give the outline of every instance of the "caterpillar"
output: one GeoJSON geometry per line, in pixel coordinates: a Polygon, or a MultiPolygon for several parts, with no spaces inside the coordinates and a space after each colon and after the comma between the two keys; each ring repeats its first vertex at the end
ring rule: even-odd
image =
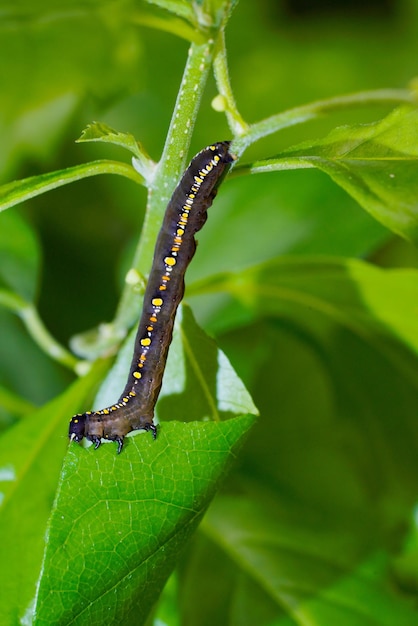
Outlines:
{"type": "Polygon", "coordinates": [[[155,405],[160,391],[177,309],[184,294],[184,275],[196,249],[195,233],[202,228],[207,218],[207,210],[211,205],[221,182],[235,157],[229,153],[230,141],[223,141],[208,146],[195,156],[184,173],[167,206],[156,244],[153,261],[144,296],[143,308],[137,331],[133,357],[127,382],[116,404],[97,411],[89,411],[72,417],[69,427],[69,439],[79,443],[84,437],[93,442],[95,448],[99,447],[103,438],[117,442],[117,452],[121,453],[125,435],[134,430],[150,430],[155,440],[158,430],[153,421],[155,405]]]}

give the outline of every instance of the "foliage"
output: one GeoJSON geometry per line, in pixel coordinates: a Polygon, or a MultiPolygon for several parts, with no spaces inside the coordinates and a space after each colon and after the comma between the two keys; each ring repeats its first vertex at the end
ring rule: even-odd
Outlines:
{"type": "MultiPolygon", "coordinates": [[[[416,89],[383,89],[364,60],[365,51],[387,75],[387,37],[369,27],[352,48],[344,47],[345,23],[334,39],[327,19],[318,20],[315,45],[281,15],[280,39],[272,26],[260,20],[262,5],[225,0],[163,0],[87,3],[77,10],[69,0],[52,5],[48,1],[5,9],[0,46],[16,81],[4,75],[0,125],[4,131],[3,172],[20,177],[0,187],[0,316],[3,346],[0,350],[0,530],[0,617],[1,624],[250,624],[288,626],[295,624],[409,625],[418,621],[415,599],[418,579],[417,534],[418,278],[416,246],[418,229],[418,151],[416,89]],[[161,425],[156,443],[144,432],[130,437],[120,457],[111,444],[95,450],[67,444],[66,429],[72,413],[114,402],[125,382],[143,290],[164,209],[193,147],[230,137],[237,160],[212,209],[188,275],[186,296],[202,324],[215,336],[223,351],[200,329],[187,305],[180,309],[156,413],[161,425]],[[92,160],[74,166],[68,140],[94,107],[107,121],[88,123],[77,144],[92,160]],[[185,48],[173,53],[173,35],[190,48],[166,138],[162,136],[185,48]],[[294,84],[281,97],[285,106],[302,97],[313,101],[273,115],[279,84],[294,84]],[[145,214],[138,215],[142,187],[148,192],[145,214]],[[297,33],[305,47],[300,59],[292,37],[297,33]],[[123,223],[134,236],[125,249],[123,223]],[[37,69],[24,77],[33,56],[37,69]],[[226,34],[234,91],[227,62],[226,34]],[[112,158],[96,159],[100,149],[112,158]],[[115,306],[113,321],[103,323],[115,306]],[[71,334],[70,350],[62,345],[71,334]]],[[[403,37],[391,30],[399,61],[393,83],[410,80],[416,49],[414,3],[405,1],[399,14],[403,37]]]]}

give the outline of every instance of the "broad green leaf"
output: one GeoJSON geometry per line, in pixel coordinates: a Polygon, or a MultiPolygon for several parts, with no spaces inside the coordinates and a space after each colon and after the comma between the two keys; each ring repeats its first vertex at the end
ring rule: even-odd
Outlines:
{"type": "Polygon", "coordinates": [[[335,129],[323,140],[301,144],[283,152],[276,158],[265,162],[255,163],[251,170],[253,172],[269,171],[297,167],[315,167],[325,172],[375,218],[394,232],[410,240],[418,242],[418,109],[405,106],[395,110],[380,122],[358,126],[347,126],[335,129]]]}
{"type": "Polygon", "coordinates": [[[131,179],[135,182],[140,183],[144,180],[130,165],[121,162],[105,160],[96,161],[60,170],[46,174],[35,176],[5,184],[0,187],[0,211],[1,211],[51,190],[82,179],[88,177],[101,174],[116,174],[124,176],[131,179]]]}
{"type": "Polygon", "coordinates": [[[81,408],[103,370],[103,363],[86,377],[78,381],[65,393],[14,426],[0,437],[0,535],[8,540],[0,541],[0,622],[5,625],[18,623],[34,596],[36,582],[41,566],[46,526],[58,481],[62,462],[68,442],[67,435],[69,418],[81,408]]]}
{"type": "Polygon", "coordinates": [[[246,307],[260,314],[284,312],[289,305],[303,311],[315,310],[374,343],[378,343],[382,335],[391,335],[400,340],[412,350],[418,353],[418,272],[413,269],[382,269],[362,261],[353,259],[339,259],[315,257],[283,257],[249,269],[238,274],[226,273],[201,282],[200,289],[228,291],[246,307]]]}
{"type": "Polygon", "coordinates": [[[183,424],[174,422],[162,424],[156,442],[147,434],[133,437],[120,456],[116,456],[114,446],[104,445],[98,450],[85,450],[75,444],[70,448],[64,464],[62,479],[49,527],[48,540],[36,602],[34,624],[39,625],[64,623],[83,624],[142,624],[161,590],[186,540],[190,537],[254,420],[254,416],[244,416],[219,423],[214,422],[183,424]]]}
{"type": "MultiPolygon", "coordinates": [[[[179,312],[160,397],[156,409],[160,424],[157,440],[153,441],[148,433],[134,433],[128,437],[121,455],[117,456],[114,445],[104,445],[98,450],[71,447],[64,467],[62,483],[51,522],[37,605],[37,624],[73,621],[77,623],[100,623],[105,609],[108,623],[140,624],[144,620],[173,567],[179,550],[194,530],[230,462],[235,456],[244,436],[254,421],[254,416],[240,417],[257,411],[251,399],[226,358],[197,326],[189,309],[183,306],[179,312]],[[65,552],[58,548],[65,536],[65,552]],[[65,589],[72,589],[74,593],[66,594],[65,589]]],[[[132,336],[122,349],[110,376],[103,384],[94,404],[104,406],[118,397],[126,379],[132,355],[132,336]]]]}
{"type": "Polygon", "coordinates": [[[181,567],[180,605],[193,624],[221,623],[226,614],[231,623],[288,626],[307,624],[314,626],[362,626],[418,623],[418,614],[413,599],[416,589],[411,570],[417,558],[397,562],[397,574],[403,586],[396,584],[391,560],[398,550],[415,505],[418,488],[417,422],[418,390],[417,344],[418,276],[416,270],[383,270],[357,260],[283,258],[236,275],[224,275],[224,284],[213,282],[210,286],[232,292],[244,308],[241,316],[230,317],[231,332],[222,337],[222,344],[253,392],[262,417],[240,459],[241,472],[234,475],[233,492],[215,501],[202,525],[210,545],[199,547],[181,567]],[[218,571],[222,571],[224,586],[215,603],[206,601],[205,588],[212,588],[218,571]],[[203,578],[197,573],[205,563],[203,578]]]}
{"type": "Polygon", "coordinates": [[[11,289],[28,301],[34,300],[37,287],[40,258],[39,244],[34,232],[20,215],[9,213],[0,216],[0,284],[11,289]]]}

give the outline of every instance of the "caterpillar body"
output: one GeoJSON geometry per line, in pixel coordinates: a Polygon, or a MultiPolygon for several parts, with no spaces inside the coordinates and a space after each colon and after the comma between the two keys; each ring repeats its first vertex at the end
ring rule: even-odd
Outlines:
{"type": "Polygon", "coordinates": [[[69,427],[69,439],[78,443],[85,437],[94,443],[95,448],[99,447],[102,439],[117,441],[119,454],[122,450],[124,438],[130,431],[142,429],[149,431],[156,437],[157,429],[153,421],[154,409],[160,390],[168,352],[171,341],[177,308],[184,295],[184,275],[196,249],[195,233],[202,228],[207,218],[207,210],[211,205],[221,182],[234,158],[229,152],[229,140],[212,144],[197,154],[190,163],[168,204],[157,240],[150,274],[144,296],[143,308],[135,341],[134,353],[126,386],[115,404],[99,411],[89,411],[72,417],[69,427]]]}

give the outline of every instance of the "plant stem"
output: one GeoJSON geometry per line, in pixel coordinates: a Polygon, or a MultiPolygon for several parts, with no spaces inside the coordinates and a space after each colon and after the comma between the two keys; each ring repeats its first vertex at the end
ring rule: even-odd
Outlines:
{"type": "Polygon", "coordinates": [[[18,313],[27,328],[28,332],[41,349],[52,358],[67,367],[75,371],[79,363],[78,359],[57,342],[45,327],[36,310],[31,304],[27,304],[24,308],[20,309],[18,313]]]}
{"type": "MultiPolygon", "coordinates": [[[[214,39],[209,39],[203,44],[192,43],[190,47],[187,61],[161,159],[157,168],[149,193],[146,213],[141,236],[133,261],[131,270],[137,271],[139,276],[147,276],[151,265],[155,243],[162,220],[165,208],[185,166],[192,133],[198,112],[200,103],[213,57],[214,39]]],[[[120,329],[125,329],[131,326],[137,318],[140,305],[140,295],[136,285],[126,281],[114,322],[116,332],[120,329]]]]}
{"type": "Polygon", "coordinates": [[[75,357],[53,338],[44,325],[35,307],[17,294],[5,289],[0,289],[0,305],[8,309],[18,315],[22,320],[28,332],[38,346],[52,358],[74,371],[81,362],[75,357]]]}
{"type": "Polygon", "coordinates": [[[414,103],[416,96],[409,90],[384,89],[379,90],[356,93],[314,102],[306,105],[288,110],[265,119],[250,126],[247,132],[234,141],[234,152],[240,157],[247,147],[259,139],[291,126],[309,121],[320,117],[324,114],[353,107],[363,106],[373,104],[398,103],[414,103]]]}
{"type": "Polygon", "coordinates": [[[230,128],[235,136],[240,136],[248,132],[249,127],[239,112],[233,94],[228,72],[226,48],[224,31],[221,30],[216,49],[214,60],[214,73],[219,93],[226,101],[225,112],[230,128]]]}

